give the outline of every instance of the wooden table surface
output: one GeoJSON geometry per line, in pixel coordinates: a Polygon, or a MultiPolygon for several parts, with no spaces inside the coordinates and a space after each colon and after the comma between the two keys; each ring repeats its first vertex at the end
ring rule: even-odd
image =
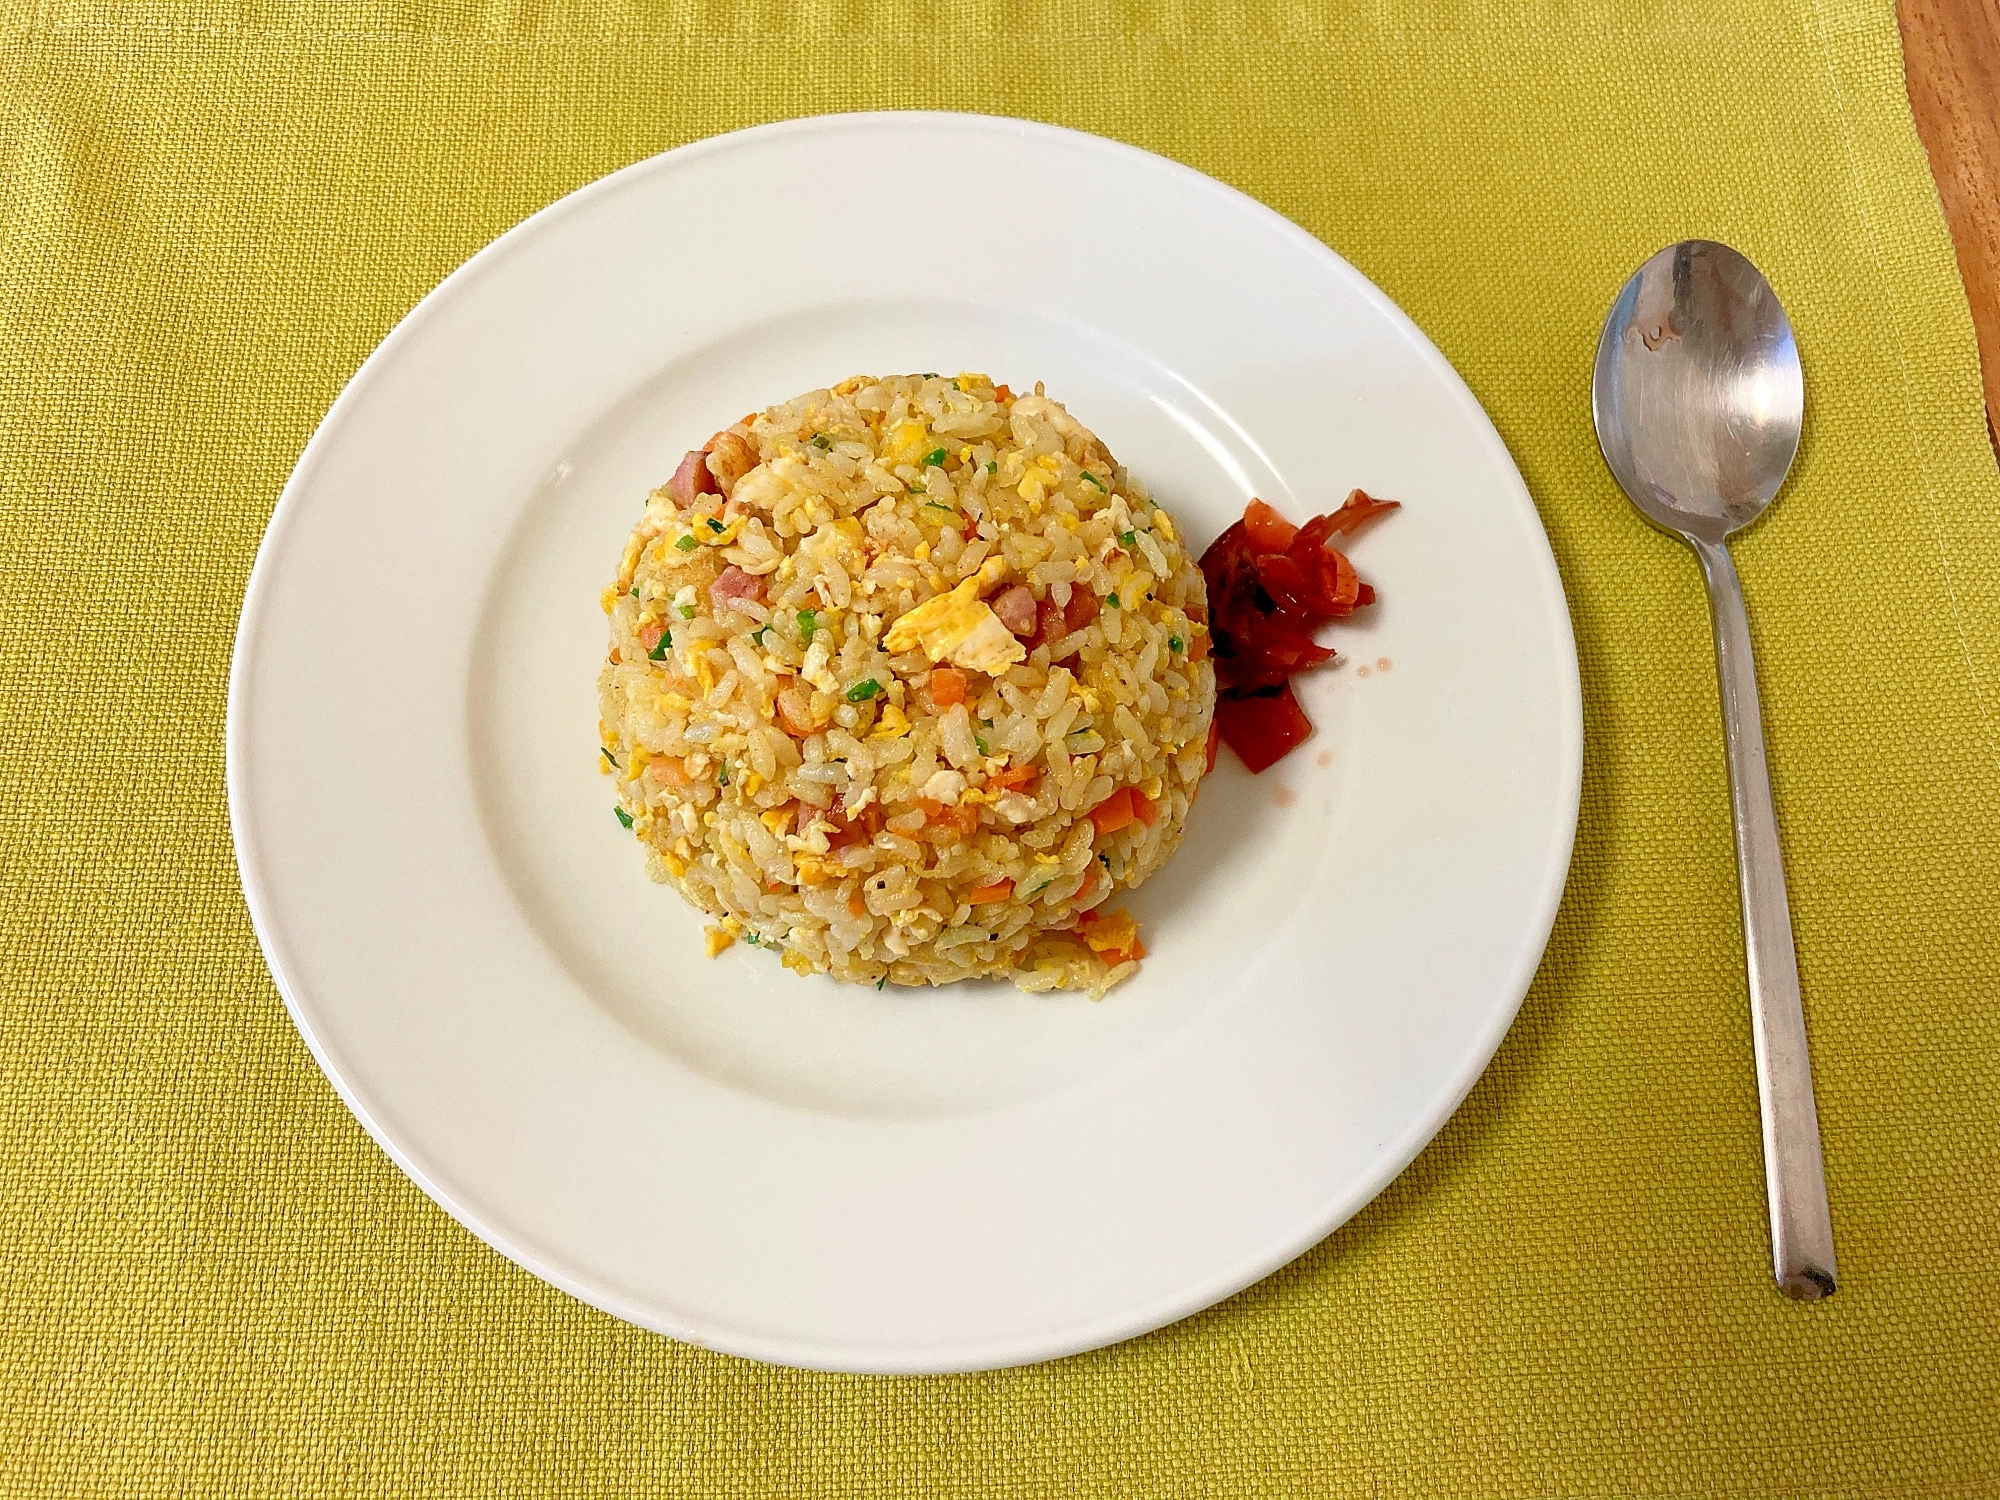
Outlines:
{"type": "Polygon", "coordinates": [[[1924,143],[1954,242],[1979,341],[1990,434],[2000,449],[2000,257],[2000,0],[1897,0],[1904,45],[1906,83],[1918,132],[1924,143]]]}

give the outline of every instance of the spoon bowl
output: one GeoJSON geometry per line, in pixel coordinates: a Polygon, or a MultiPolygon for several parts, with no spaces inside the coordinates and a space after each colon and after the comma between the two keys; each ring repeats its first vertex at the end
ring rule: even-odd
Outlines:
{"type": "Polygon", "coordinates": [[[1607,318],[1597,352],[1593,386],[1594,419],[1607,465],[1640,511],[1665,530],[1716,541],[1756,520],[1778,491],[1796,455],[1805,407],[1803,377],[1791,326],[1776,295],[1758,269],[1737,251],[1713,241],[1689,240],[1658,251],[1626,282],[1607,318]]]}
{"type": "Polygon", "coordinates": [[[1767,281],[1742,254],[1712,241],[1688,240],[1654,254],[1624,286],[1605,321],[1593,374],[1593,412],[1607,467],[1646,518],[1686,540],[1702,564],[1711,610],[1729,770],[1776,1283],[1781,1291],[1802,1301],[1825,1297],[1836,1289],[1834,1251],[1796,961],[1745,606],[1725,538],[1755,520],[1778,493],[1796,454],[1803,418],[1803,376],[1789,321],[1767,281]]]}

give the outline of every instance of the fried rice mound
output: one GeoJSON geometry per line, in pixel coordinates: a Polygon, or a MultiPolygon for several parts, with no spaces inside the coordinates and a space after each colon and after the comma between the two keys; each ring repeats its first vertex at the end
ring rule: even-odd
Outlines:
{"type": "Polygon", "coordinates": [[[711,955],[737,940],[776,951],[787,968],[866,984],[933,985],[993,975],[1032,992],[1071,987],[1099,995],[1137,970],[1144,945],[1115,898],[1156,872],[1177,846],[1207,765],[1215,694],[1202,575],[1173,520],[1084,426],[1040,389],[1019,397],[980,374],[856,377],[755,414],[717,433],[649,497],[604,600],[611,646],[600,677],[600,760],[653,876],[717,919],[707,932],[711,955]]]}

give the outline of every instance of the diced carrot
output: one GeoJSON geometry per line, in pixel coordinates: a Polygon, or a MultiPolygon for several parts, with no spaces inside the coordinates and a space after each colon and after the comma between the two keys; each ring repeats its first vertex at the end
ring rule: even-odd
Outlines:
{"type": "Polygon", "coordinates": [[[934,704],[940,709],[963,703],[966,699],[968,680],[963,670],[952,667],[939,667],[932,671],[929,681],[929,691],[934,704]]]}
{"type": "Polygon", "coordinates": [[[978,888],[969,893],[966,899],[971,904],[977,905],[1005,900],[1013,893],[1014,884],[1011,878],[1003,878],[995,882],[978,888]]]}
{"type": "Polygon", "coordinates": [[[978,825],[978,809],[966,804],[947,806],[936,803],[930,799],[918,799],[929,820],[921,835],[925,840],[940,846],[953,843],[976,832],[978,825]]]}
{"type": "Polygon", "coordinates": [[[1131,795],[1133,810],[1139,821],[1147,827],[1153,826],[1161,815],[1158,805],[1137,788],[1131,788],[1131,795]]]}
{"type": "Polygon", "coordinates": [[[684,788],[692,784],[679,757],[659,756],[647,760],[646,773],[667,787],[684,788]]]}
{"type": "Polygon", "coordinates": [[[1131,787],[1121,787],[1089,813],[1099,835],[1108,835],[1129,826],[1136,818],[1131,787]]]}
{"type": "Polygon", "coordinates": [[[1242,523],[1251,543],[1258,551],[1268,553],[1282,553],[1288,548],[1299,529],[1259,499],[1252,499],[1246,508],[1242,523]]]}
{"type": "Polygon", "coordinates": [[[1198,662],[1207,658],[1209,654],[1210,636],[1207,626],[1197,623],[1191,627],[1188,654],[1191,662],[1198,662]]]}
{"type": "Polygon", "coordinates": [[[846,903],[848,909],[854,917],[860,918],[868,915],[864,899],[856,893],[849,896],[846,903]]]}
{"type": "Polygon", "coordinates": [[[1005,404],[1011,402],[1013,398],[1009,387],[1005,382],[995,386],[995,398],[998,403],[1005,404]]]}
{"type": "Polygon", "coordinates": [[[1005,790],[1019,790],[1025,795],[1031,793],[1039,778],[1040,772],[1038,767],[1032,765],[1008,766],[992,777],[990,784],[1005,790]]]}

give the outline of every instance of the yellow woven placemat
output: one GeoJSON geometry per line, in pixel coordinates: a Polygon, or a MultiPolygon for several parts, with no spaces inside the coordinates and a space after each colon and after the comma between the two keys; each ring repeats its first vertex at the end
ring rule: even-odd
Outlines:
{"type": "Polygon", "coordinates": [[[0,18],[0,882],[0,1494],[1398,1495],[1977,1497],[2000,1494],[2000,1023],[2000,734],[2000,483],[1983,432],[1969,319],[1905,101],[1887,0],[1530,4],[1205,0],[1048,8],[985,2],[581,5],[50,4],[0,18]],[[1541,975],[1492,1070],[1432,1148],[1371,1209],[1299,1262],[1221,1307],[1130,1345],[1041,1367],[965,1378],[885,1380],[793,1373],[688,1349],[619,1324],[534,1281],[448,1222],[368,1141],[313,1066],[270,985],[238,895],[222,793],[224,685],[237,609],[259,535],[291,463],[345,378],[422,292],[503,228],[612,167],[717,131],[802,113],[883,105],[1032,115],[1143,144],[1247,189],[1343,251],[1426,327],[1490,409],[1540,504],[1571,595],[1587,697],[1588,759],[1574,875],[1541,975]],[[1594,454],[1585,386],[1599,318],[1620,279],[1656,246],[1691,233],[1729,240],[1766,267],[1794,317],[1809,371],[1810,423],[1793,484],[1737,550],[1757,631],[1845,1285],[1828,1305],[1797,1307],[1771,1291],[1717,702],[1696,567],[1619,499],[1594,454]]]}

